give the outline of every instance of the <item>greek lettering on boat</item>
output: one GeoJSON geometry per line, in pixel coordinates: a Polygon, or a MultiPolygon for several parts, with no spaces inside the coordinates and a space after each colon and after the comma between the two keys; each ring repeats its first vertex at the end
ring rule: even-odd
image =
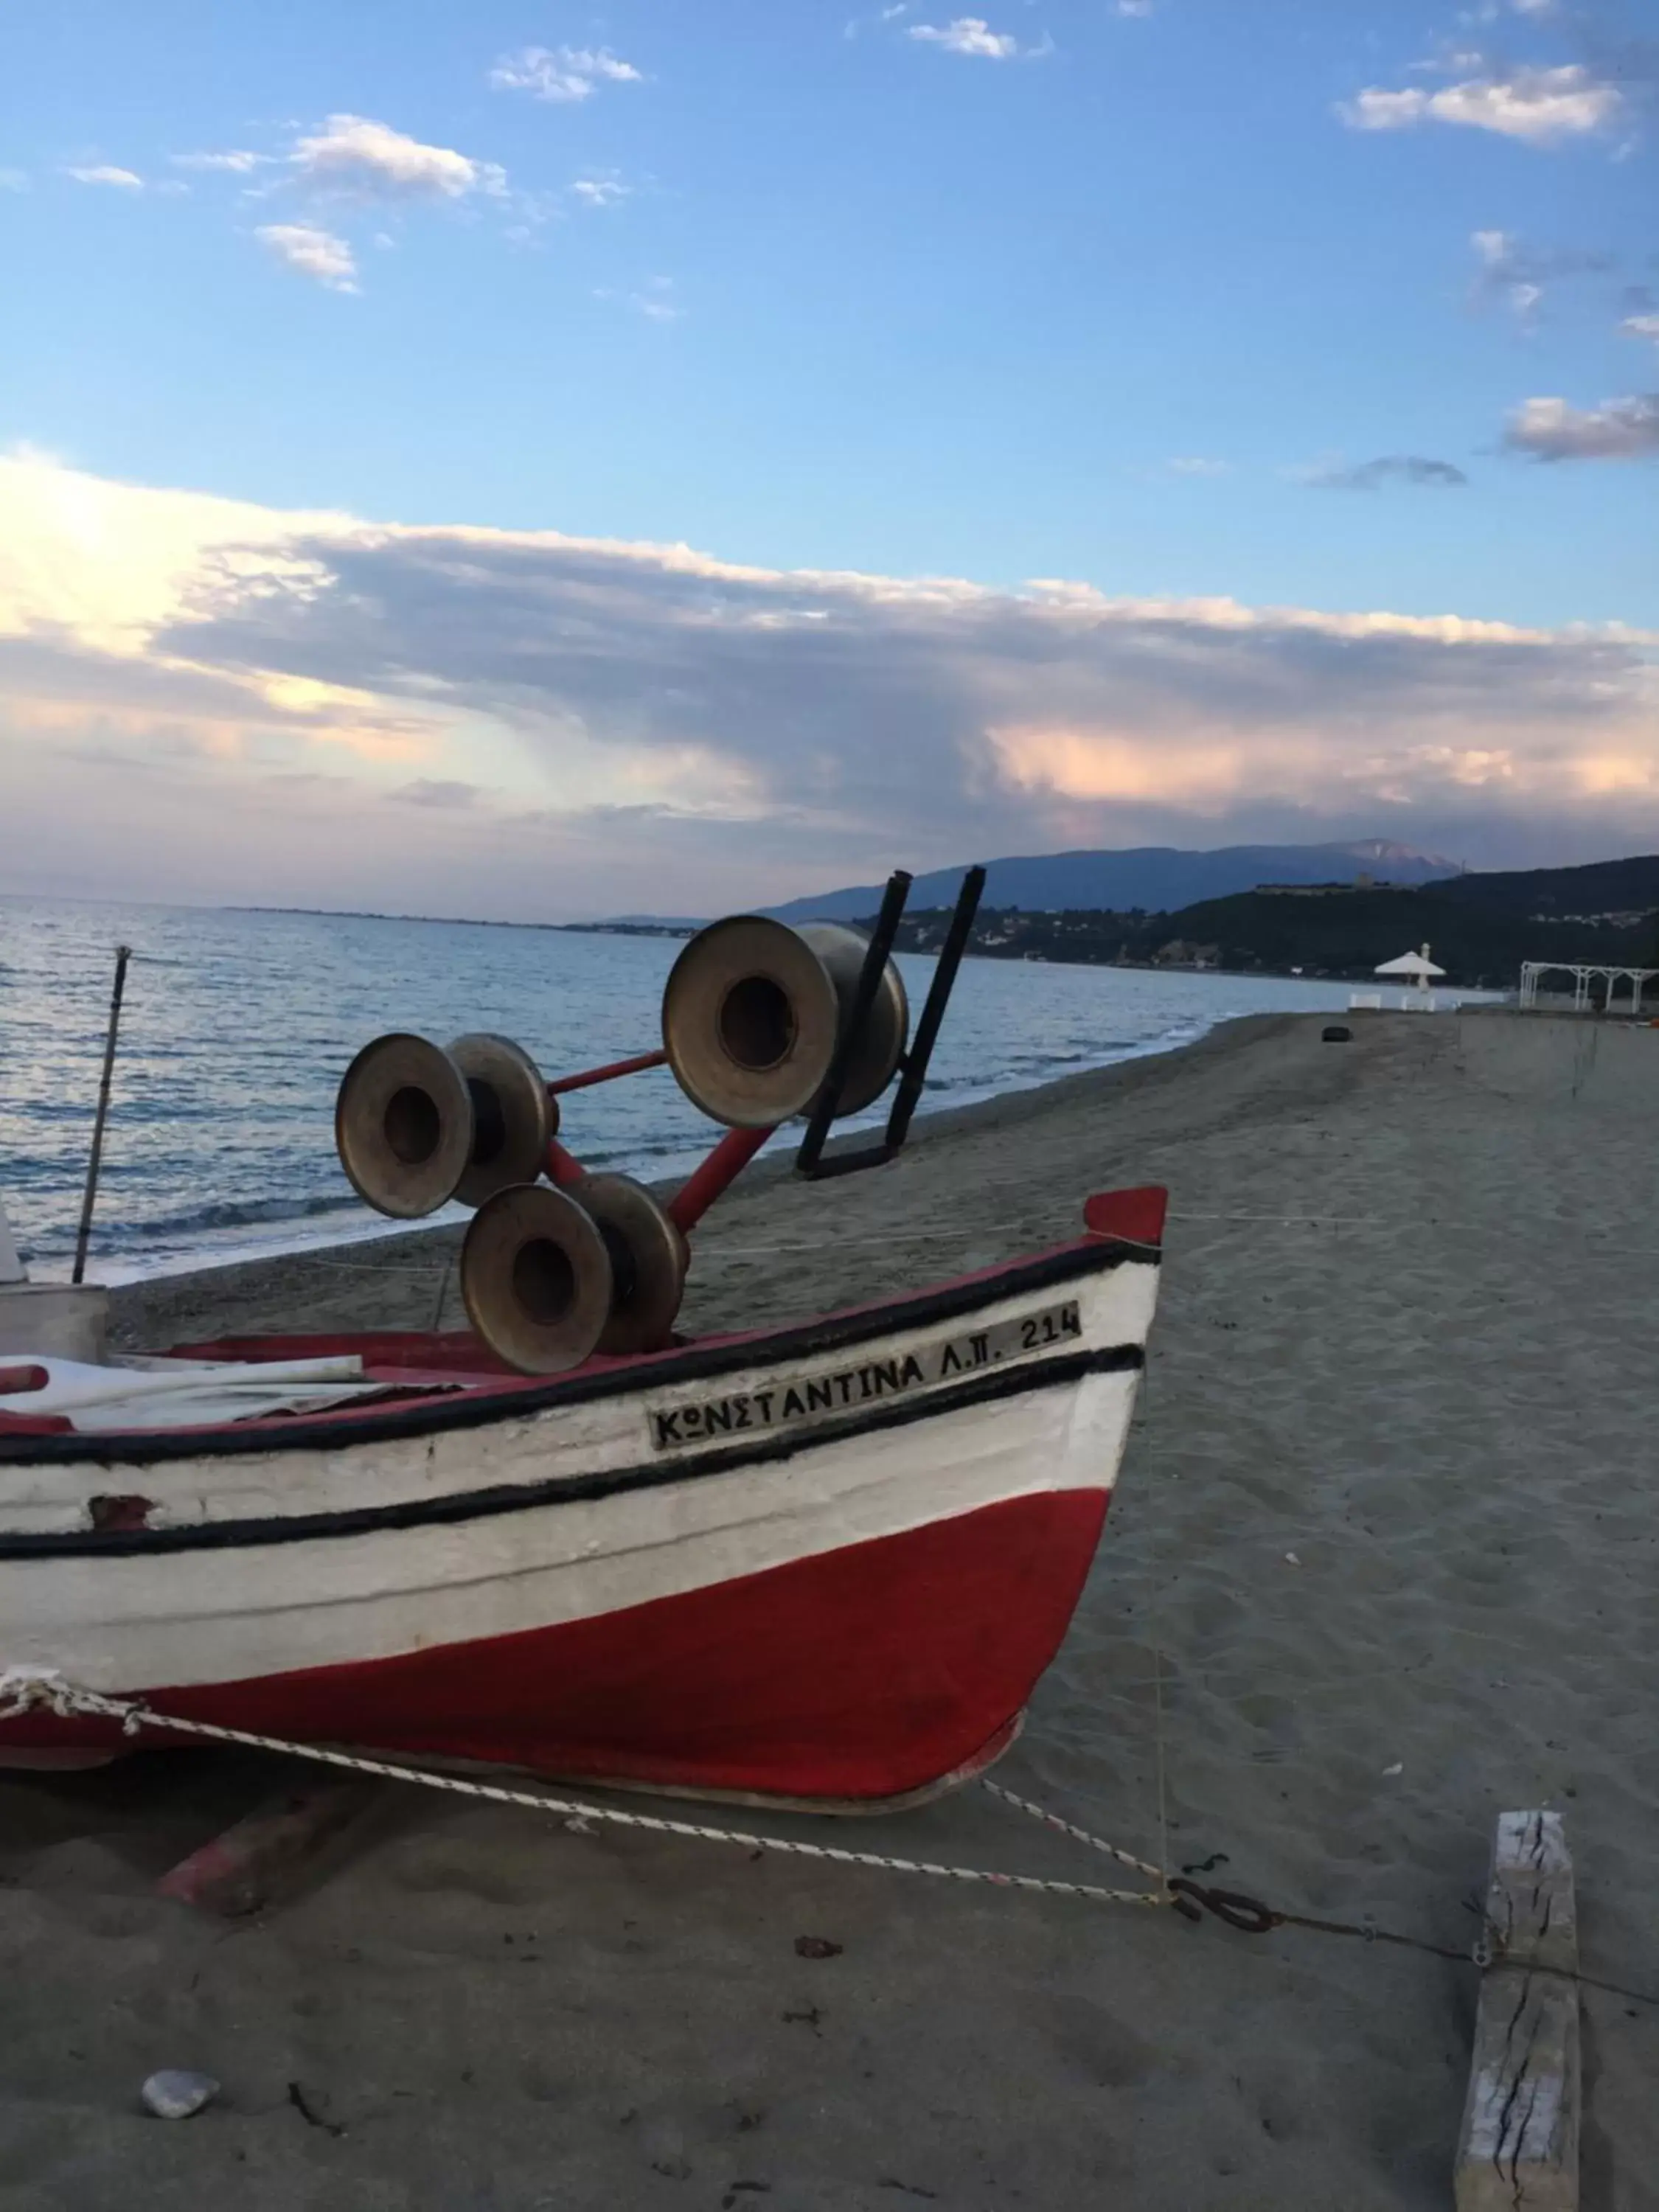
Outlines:
{"type": "Polygon", "coordinates": [[[951,1382],[1009,1358],[1026,1357],[1081,1337],[1079,1303],[1072,1299],[991,1324],[983,1328],[924,1341],[909,1349],[823,1372],[781,1376],[751,1389],[646,1408],[650,1443],[658,1451],[787,1427],[818,1425],[881,1401],[951,1382]]]}

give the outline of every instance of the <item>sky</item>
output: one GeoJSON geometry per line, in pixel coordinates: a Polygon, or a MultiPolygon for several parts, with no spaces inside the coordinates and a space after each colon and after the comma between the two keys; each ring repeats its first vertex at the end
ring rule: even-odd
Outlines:
{"type": "Polygon", "coordinates": [[[972,0],[984,16],[920,0],[859,9],[810,0],[629,0],[598,10],[529,0],[0,0],[0,892],[337,906],[535,921],[636,911],[702,915],[973,858],[1083,847],[1387,837],[1486,867],[1659,850],[1659,0],[972,0]]]}

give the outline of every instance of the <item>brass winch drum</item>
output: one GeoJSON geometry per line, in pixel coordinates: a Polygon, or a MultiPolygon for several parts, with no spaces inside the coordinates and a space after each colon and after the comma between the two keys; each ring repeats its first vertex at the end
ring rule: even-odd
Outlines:
{"type": "Polygon", "coordinates": [[[536,1181],[545,1165],[548,1146],[558,1126],[557,1106],[533,1060],[511,1040],[491,1033],[470,1033],[453,1041],[447,1049],[465,1079],[472,1105],[474,1127],[468,1163],[453,1193],[461,1203],[477,1207],[503,1188],[536,1181]]]}
{"type": "MultiPolygon", "coordinates": [[[[690,941],[675,963],[664,994],[663,1041],[675,1077],[690,1100],[713,1119],[735,1127],[766,1127],[807,1112],[824,1084],[841,1032],[849,1016],[866,951],[866,939],[856,929],[828,922],[795,927],[763,916],[735,916],[711,925],[690,941]]],[[[859,1111],[881,1095],[897,1068],[907,1040],[908,1012],[902,981],[889,959],[849,1066],[838,1110],[843,1115],[859,1111]]]]}
{"type": "Polygon", "coordinates": [[[610,1254],[614,1290],[610,1314],[597,1347],[603,1354],[623,1356],[659,1350],[670,1342],[683,1295],[690,1255],[686,1240],[661,1203],[640,1182],[622,1175],[602,1174],[587,1176],[570,1194],[592,1218],[610,1254]]]}
{"type": "Polygon", "coordinates": [[[426,1039],[406,1033],[390,1033],[374,1040],[356,1056],[341,1084],[335,1109],[337,1149],[344,1172],[361,1196],[372,1206],[392,1217],[414,1219],[434,1211],[451,1197],[469,1163],[473,1137],[473,1108],[465,1077],[451,1056],[426,1039]]]}
{"type": "Polygon", "coordinates": [[[355,1058],[340,1086],[336,1108],[337,1150],[349,1180],[369,1205],[398,1218],[420,1218],[454,1198],[476,1206],[500,1188],[536,1179],[544,1163],[548,1142],[558,1125],[556,1106],[532,1060],[508,1039],[484,1033],[465,1035],[444,1048],[406,1032],[377,1038],[355,1058]]]}
{"type": "Polygon", "coordinates": [[[466,1310],[476,1332],[505,1364],[526,1375],[554,1375],[579,1365],[596,1351],[611,1312],[615,1285],[610,1251],[592,1217],[568,1193],[544,1184],[520,1184],[498,1191],[486,1200],[470,1224],[462,1247],[460,1281],[466,1310]]]}

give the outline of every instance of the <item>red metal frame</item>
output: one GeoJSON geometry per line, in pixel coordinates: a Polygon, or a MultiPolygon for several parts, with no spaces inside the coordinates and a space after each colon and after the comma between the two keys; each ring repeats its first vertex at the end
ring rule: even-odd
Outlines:
{"type": "Polygon", "coordinates": [[[659,1050],[602,1066],[548,1083],[546,1088],[550,1094],[556,1096],[665,1065],[669,1058],[665,1049],[659,1050]]]}
{"type": "MultiPolygon", "coordinates": [[[[775,1125],[768,1127],[729,1129],[668,1205],[667,1212],[683,1234],[690,1231],[775,1133],[775,1125]]],[[[659,1049],[551,1081],[546,1086],[550,1096],[556,1096],[666,1064],[667,1051],[659,1049]]],[[[574,1189],[584,1180],[586,1171],[556,1137],[549,1142],[545,1169],[549,1180],[561,1188],[574,1189]]]]}
{"type": "Polygon", "coordinates": [[[729,1129],[671,1201],[666,1211],[683,1234],[690,1231],[701,1219],[710,1206],[723,1194],[775,1131],[774,1127],[729,1129]]]}
{"type": "Polygon", "coordinates": [[[556,1186],[563,1188],[574,1188],[586,1178],[586,1170],[554,1138],[549,1141],[545,1168],[549,1180],[556,1186]]]}
{"type": "MultiPolygon", "coordinates": [[[[774,1127],[728,1130],[668,1204],[667,1212],[683,1234],[691,1231],[776,1131],[774,1127]]],[[[556,1139],[550,1140],[544,1169],[550,1181],[557,1187],[574,1190],[584,1180],[587,1171],[556,1139]]]]}

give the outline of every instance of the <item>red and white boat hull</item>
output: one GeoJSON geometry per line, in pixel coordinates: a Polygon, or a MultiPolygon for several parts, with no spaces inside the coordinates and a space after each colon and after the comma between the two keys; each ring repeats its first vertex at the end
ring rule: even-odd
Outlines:
{"type": "MultiPolygon", "coordinates": [[[[1127,1430],[1158,1278],[1148,1193],[1134,1228],[886,1306],[793,1329],[591,1366],[550,1386],[471,1373],[471,1389],[338,1413],[163,1435],[0,1438],[0,1668],[52,1669],[82,1686],[145,1697],[159,1710],[289,1738],[678,1790],[866,1804],[924,1791],[994,1757],[1064,1635],[1093,1556],[1127,1430]]],[[[39,1714],[0,1725],[0,1757],[97,1753],[112,1741],[106,1724],[39,1714]]],[[[388,1371],[427,1386],[442,1373],[439,1346],[365,1340],[388,1371]]]]}

